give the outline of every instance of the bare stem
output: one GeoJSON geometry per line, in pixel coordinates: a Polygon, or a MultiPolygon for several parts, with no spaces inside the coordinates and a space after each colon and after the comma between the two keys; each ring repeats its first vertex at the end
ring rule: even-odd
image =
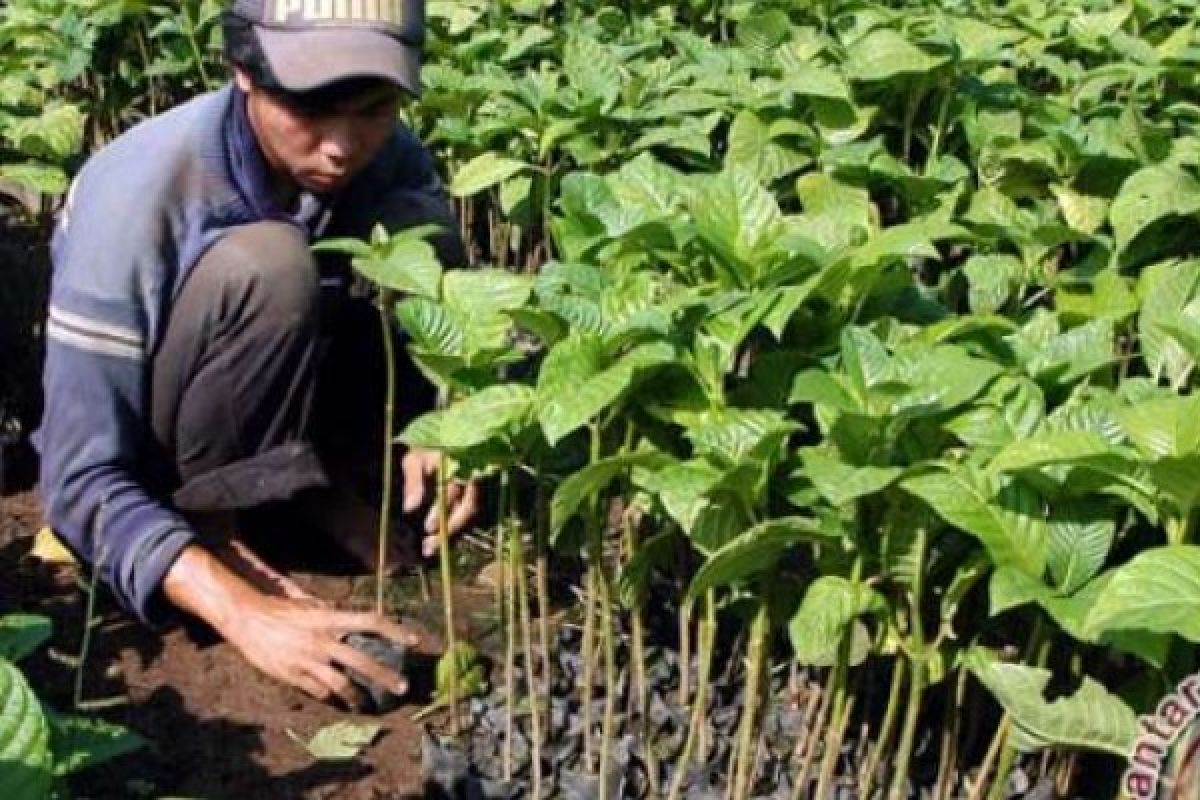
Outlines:
{"type": "Polygon", "coordinates": [[[611,584],[608,576],[601,565],[600,586],[601,620],[605,654],[605,701],[602,728],[599,783],[599,797],[604,798],[609,797],[609,768],[611,744],[615,731],[615,708],[617,688],[617,673],[615,639],[613,627],[614,608],[611,599],[611,584]]]}
{"type": "Polygon", "coordinates": [[[506,712],[505,729],[505,739],[503,755],[503,767],[505,780],[512,780],[513,737],[514,731],[515,679],[516,594],[513,588],[519,577],[517,573],[515,532],[508,525],[508,519],[501,519],[500,530],[507,533],[507,557],[505,561],[505,576],[504,583],[508,590],[505,594],[505,622],[506,644],[505,669],[506,712]]]}
{"type": "Polygon", "coordinates": [[[766,664],[765,652],[767,645],[769,622],[768,604],[765,599],[760,601],[751,629],[747,650],[747,673],[744,704],[738,733],[736,770],[733,774],[733,800],[744,800],[748,798],[756,767],[757,716],[761,699],[762,686],[766,664]]]}
{"type": "Polygon", "coordinates": [[[875,744],[859,777],[860,787],[860,796],[866,798],[870,797],[882,757],[890,746],[898,717],[899,697],[906,671],[907,661],[902,658],[897,658],[894,663],[885,714],[875,744]]]}
{"type": "Polygon", "coordinates": [[[584,751],[585,768],[590,771],[593,765],[592,724],[592,701],[595,664],[595,650],[593,646],[595,635],[596,577],[594,567],[589,564],[586,577],[585,620],[584,618],[582,649],[584,661],[583,670],[583,682],[580,688],[583,723],[584,751]]]}
{"type": "MultiPolygon", "coordinates": [[[[689,727],[684,746],[677,759],[668,794],[668,800],[678,800],[690,760],[706,724],[707,698],[712,657],[712,651],[715,639],[715,595],[710,589],[705,604],[705,616],[700,628],[700,657],[697,692],[691,715],[689,727]]],[[[701,748],[698,759],[703,759],[703,748],[701,748]]]]}
{"type": "Polygon", "coordinates": [[[391,519],[394,444],[394,425],[396,382],[395,344],[392,333],[389,313],[392,303],[392,291],[381,287],[379,292],[378,305],[385,358],[385,393],[381,500],[377,538],[376,591],[375,613],[382,616],[385,612],[385,592],[387,560],[391,519]]]}
{"type": "Polygon", "coordinates": [[[547,528],[548,524],[545,485],[539,477],[535,500],[535,525],[534,529],[536,589],[538,608],[538,623],[542,665],[542,678],[545,696],[549,696],[553,681],[553,669],[549,620],[550,610],[548,579],[548,541],[547,528]]]}
{"type": "Polygon", "coordinates": [[[928,541],[928,530],[922,526],[917,528],[914,546],[916,567],[909,596],[910,629],[908,638],[911,652],[911,673],[906,711],[895,758],[893,775],[888,794],[889,800],[898,800],[905,797],[911,758],[926,678],[926,647],[921,609],[925,555],[928,541]]]}
{"type": "MultiPolygon", "coordinates": [[[[457,648],[452,580],[453,578],[450,557],[448,514],[448,498],[449,468],[447,456],[443,452],[439,459],[437,504],[438,518],[439,554],[445,616],[445,638],[448,652],[452,654],[452,658],[457,658],[457,648]]],[[[457,736],[459,732],[458,683],[457,669],[451,669],[448,685],[448,699],[450,710],[451,734],[457,736]]]]}
{"type": "MultiPolygon", "coordinates": [[[[527,689],[531,715],[532,751],[532,797],[536,800],[541,796],[542,767],[541,758],[542,737],[541,732],[541,702],[532,670],[533,661],[530,603],[528,593],[524,551],[518,534],[515,544],[515,577],[520,609],[521,630],[527,689]]],[[[518,529],[514,517],[514,529],[518,529]]],[[[544,696],[549,697],[548,690],[544,696]]]]}

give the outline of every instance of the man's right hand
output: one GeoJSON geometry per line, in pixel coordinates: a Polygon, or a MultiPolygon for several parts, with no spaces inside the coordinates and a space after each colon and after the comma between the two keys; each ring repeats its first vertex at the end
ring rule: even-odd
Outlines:
{"type": "Polygon", "coordinates": [[[200,617],[237,648],[250,664],[278,681],[290,684],[325,702],[337,696],[352,708],[360,705],[361,697],[344,670],[350,668],[401,695],[408,690],[404,679],[342,641],[344,635],[354,632],[372,633],[411,647],[417,640],[397,624],[373,613],[345,612],[321,607],[316,601],[267,594],[250,584],[212,553],[196,544],[186,548],[166,575],[162,587],[168,599],[179,608],[200,617]]]}

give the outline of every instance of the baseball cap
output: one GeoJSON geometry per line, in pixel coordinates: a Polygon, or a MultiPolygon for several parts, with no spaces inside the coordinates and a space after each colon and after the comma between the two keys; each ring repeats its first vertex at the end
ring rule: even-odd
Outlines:
{"type": "Polygon", "coordinates": [[[419,74],[424,33],[424,0],[235,0],[230,12],[252,23],[267,61],[281,86],[291,92],[307,92],[344,79],[374,77],[390,81],[415,94],[420,92],[419,74]]]}

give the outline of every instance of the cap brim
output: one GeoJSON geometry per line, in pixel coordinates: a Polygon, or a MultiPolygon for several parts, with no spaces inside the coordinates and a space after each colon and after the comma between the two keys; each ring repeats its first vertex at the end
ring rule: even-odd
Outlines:
{"type": "Polygon", "coordinates": [[[303,31],[287,31],[258,27],[256,31],[265,56],[276,78],[284,89],[293,92],[304,92],[320,88],[339,81],[354,78],[378,78],[392,82],[415,95],[420,93],[420,48],[411,46],[383,32],[363,29],[327,29],[303,31]]]}

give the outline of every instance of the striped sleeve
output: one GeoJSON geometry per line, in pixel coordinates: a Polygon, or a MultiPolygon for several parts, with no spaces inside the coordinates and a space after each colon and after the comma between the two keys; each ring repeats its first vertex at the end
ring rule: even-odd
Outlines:
{"type": "Polygon", "coordinates": [[[145,352],[145,337],[135,329],[88,317],[50,304],[46,326],[46,336],[57,343],[91,353],[139,361],[143,361],[145,352]]]}

